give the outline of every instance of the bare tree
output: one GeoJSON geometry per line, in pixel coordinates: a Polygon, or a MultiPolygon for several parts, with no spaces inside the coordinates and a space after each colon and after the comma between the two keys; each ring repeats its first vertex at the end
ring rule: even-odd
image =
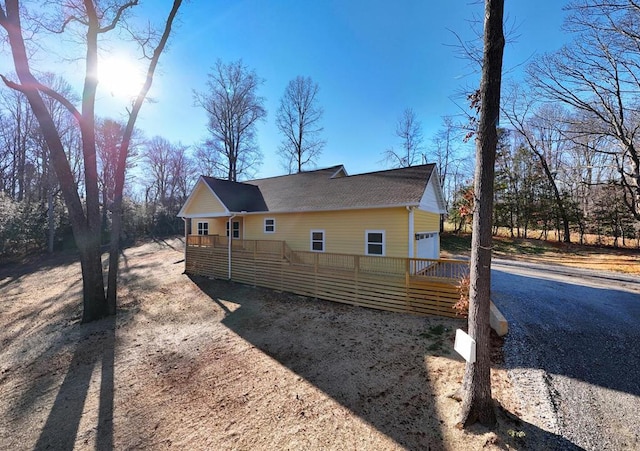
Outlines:
{"type": "Polygon", "coordinates": [[[156,136],[147,142],[144,148],[142,157],[145,165],[147,177],[147,182],[149,185],[150,196],[155,202],[165,206],[170,195],[168,187],[172,184],[169,172],[169,167],[174,149],[170,142],[160,136],[156,136]]]}
{"type": "Polygon", "coordinates": [[[176,207],[175,213],[177,213],[184,202],[190,193],[192,188],[196,181],[197,174],[195,165],[193,160],[188,154],[188,147],[178,143],[174,148],[169,166],[169,176],[171,181],[170,188],[170,195],[176,207]]]}
{"type": "Polygon", "coordinates": [[[41,20],[36,24],[30,22],[31,18],[20,5],[18,0],[6,0],[0,7],[0,25],[6,33],[18,81],[13,81],[3,75],[2,79],[7,86],[24,93],[39,124],[68,209],[75,240],[79,250],[83,280],[83,323],[116,313],[117,278],[122,205],[126,163],[130,141],[139,112],[152,82],[156,66],[168,39],[174,19],[182,0],[175,0],[159,39],[152,34],[145,37],[139,36],[138,42],[149,57],[149,64],[145,83],[128,111],[128,119],[117,159],[113,210],[112,239],[110,251],[107,293],[105,294],[100,245],[100,227],[101,223],[95,133],[95,104],[97,83],[98,53],[100,38],[110,31],[129,28],[122,27],[124,18],[138,1],[99,3],[90,0],[65,2],[63,6],[50,4],[45,13],[51,12],[50,21],[41,20]],[[46,29],[57,34],[70,33],[83,37],[84,49],[85,73],[81,105],[79,109],[67,98],[59,92],[38,80],[31,68],[32,62],[27,44],[36,41],[42,47],[44,38],[25,41],[23,29],[41,31],[46,29]],[[69,160],[61,139],[61,134],[42,96],[54,99],[66,108],[76,118],[80,129],[84,162],[84,206],[75,183],[69,160]]]}
{"type": "Polygon", "coordinates": [[[208,116],[208,129],[210,136],[204,145],[207,150],[217,155],[212,161],[218,173],[233,181],[251,174],[261,162],[262,155],[256,142],[256,128],[258,121],[264,120],[267,113],[264,107],[264,98],[257,95],[258,88],[263,82],[253,70],[249,70],[240,60],[226,64],[218,59],[208,76],[207,87],[209,91],[202,93],[194,92],[196,104],[204,108],[208,116]]]}
{"type": "Polygon", "coordinates": [[[145,143],[142,153],[141,164],[144,173],[145,191],[145,209],[148,216],[151,220],[149,224],[151,233],[163,235],[178,233],[183,227],[183,221],[176,216],[181,206],[185,201],[195,180],[195,166],[187,153],[188,148],[180,144],[174,144],[158,135],[145,143]]]}
{"type": "Polygon", "coordinates": [[[195,146],[194,155],[193,155],[198,172],[203,175],[212,176],[220,176],[225,177],[221,173],[222,164],[220,163],[221,155],[212,151],[206,142],[195,146]]]}
{"type": "Polygon", "coordinates": [[[615,153],[619,177],[618,181],[624,192],[623,200],[636,219],[640,220],[640,153],[638,142],[640,131],[640,116],[637,109],[640,93],[640,4],[630,0],[610,1],[581,0],[570,3],[572,12],[565,27],[576,35],[576,39],[556,53],[539,58],[530,66],[528,71],[533,84],[549,100],[564,102],[590,118],[587,122],[589,128],[583,128],[582,134],[599,135],[613,138],[619,145],[615,153]]]}
{"type": "MultiPolygon", "coordinates": [[[[46,203],[48,222],[48,251],[53,252],[56,217],[54,207],[58,203],[59,189],[54,171],[49,162],[47,144],[39,130],[37,121],[24,94],[14,90],[3,90],[0,94],[0,165],[0,188],[19,203],[26,202],[25,208],[32,204],[36,204],[43,209],[46,203]]],[[[69,154],[71,162],[77,160],[77,141],[78,135],[75,119],[65,108],[51,98],[45,98],[45,104],[61,134],[62,141],[69,154]]],[[[77,100],[69,84],[64,80],[49,73],[44,73],[41,80],[70,99],[77,100]]],[[[73,164],[72,169],[77,182],[79,173],[73,164]]]]}
{"type": "Polygon", "coordinates": [[[323,115],[323,109],[319,106],[317,97],[320,87],[309,77],[299,76],[289,82],[281,99],[279,108],[276,117],[276,124],[284,137],[279,152],[290,174],[295,170],[301,172],[304,166],[314,164],[326,143],[319,135],[324,129],[319,125],[323,115]]]}
{"type": "Polygon", "coordinates": [[[558,213],[562,222],[562,229],[563,242],[571,243],[569,216],[559,184],[558,176],[562,169],[563,156],[567,140],[566,133],[568,122],[567,112],[561,106],[547,105],[541,105],[536,108],[534,102],[528,101],[514,89],[508,107],[503,108],[502,111],[518,134],[525,142],[527,147],[537,159],[549,185],[552,190],[558,213]]]}
{"type": "MultiPolygon", "coordinates": [[[[73,116],[64,106],[51,97],[45,97],[44,100],[58,130],[63,144],[67,151],[67,157],[70,161],[75,182],[78,183],[80,179],[79,163],[80,159],[79,150],[80,134],[73,116]]],[[[50,254],[54,251],[55,233],[55,206],[62,201],[58,200],[60,189],[55,172],[51,166],[47,153],[47,146],[46,141],[38,129],[37,139],[42,161],[42,179],[41,188],[43,192],[42,197],[47,197],[48,239],[48,250],[50,254]]],[[[45,84],[75,103],[80,99],[67,81],[51,73],[44,73],[42,79],[45,84]]]]}
{"type": "Polygon", "coordinates": [[[385,161],[395,167],[409,167],[419,163],[422,157],[422,153],[423,136],[422,125],[413,109],[407,107],[397,121],[395,133],[397,137],[401,139],[401,149],[397,150],[392,147],[388,149],[383,153],[385,161]]]}
{"type": "Polygon", "coordinates": [[[495,425],[496,419],[491,393],[490,368],[490,305],[492,226],[494,170],[496,151],[498,140],[497,126],[500,112],[500,95],[502,72],[502,58],[505,41],[503,27],[504,0],[485,0],[484,29],[484,48],[480,92],[480,115],[476,141],[476,167],[474,183],[473,231],[470,264],[470,279],[468,333],[476,342],[476,362],[466,362],[462,391],[461,423],[465,428],[478,421],[486,425],[495,425]]]}
{"type": "Polygon", "coordinates": [[[173,144],[161,137],[157,136],[147,142],[142,155],[149,188],[149,197],[162,206],[171,209],[176,209],[174,213],[179,212],[176,208],[187,196],[194,175],[193,166],[186,152],[188,148],[180,144],[173,144]]]}
{"type": "MultiPolygon", "coordinates": [[[[102,231],[106,232],[108,224],[108,213],[112,206],[115,199],[115,193],[117,166],[121,143],[126,129],[126,124],[112,119],[97,119],[95,132],[96,138],[96,145],[99,189],[101,194],[102,212],[102,231]]],[[[141,133],[136,128],[134,130],[129,147],[126,165],[126,171],[134,167],[134,160],[137,155],[139,142],[141,133]]]]}
{"type": "Polygon", "coordinates": [[[30,108],[26,97],[18,91],[2,91],[0,98],[0,105],[6,116],[2,133],[2,151],[6,154],[7,164],[7,170],[6,191],[17,201],[23,200],[26,191],[25,168],[35,147],[33,140],[36,134],[37,122],[30,108]]]}
{"type": "MultiPolygon", "coordinates": [[[[433,139],[433,147],[431,151],[426,151],[424,155],[424,159],[436,163],[439,171],[440,181],[444,196],[445,204],[447,211],[452,207],[454,198],[456,193],[463,185],[469,177],[472,169],[466,164],[469,159],[461,157],[459,145],[463,140],[463,132],[460,126],[455,124],[451,117],[443,117],[442,127],[438,131],[433,139]]],[[[440,222],[440,231],[444,231],[444,215],[442,215],[440,222]]]]}
{"type": "Polygon", "coordinates": [[[568,155],[567,175],[566,179],[580,208],[582,215],[586,217],[590,214],[592,203],[592,188],[610,181],[616,178],[615,152],[607,152],[606,149],[616,148],[616,143],[608,136],[582,133],[584,129],[593,128],[588,126],[591,119],[583,114],[577,114],[572,117],[568,133],[569,142],[567,151],[568,155]]]}

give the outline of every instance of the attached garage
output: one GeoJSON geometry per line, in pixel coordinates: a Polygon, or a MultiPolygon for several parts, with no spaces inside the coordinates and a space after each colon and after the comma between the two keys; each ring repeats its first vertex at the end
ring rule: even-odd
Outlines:
{"type": "Polygon", "coordinates": [[[440,258],[439,237],[439,232],[421,232],[415,234],[417,258],[438,259],[440,258]]]}

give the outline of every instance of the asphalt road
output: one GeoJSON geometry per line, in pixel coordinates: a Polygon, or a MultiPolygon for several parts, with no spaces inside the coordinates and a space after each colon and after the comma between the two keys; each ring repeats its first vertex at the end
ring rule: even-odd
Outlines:
{"type": "Polygon", "coordinates": [[[523,399],[530,404],[527,410],[536,412],[531,422],[541,428],[559,435],[579,448],[590,450],[640,449],[640,277],[510,261],[494,259],[492,266],[492,299],[508,320],[510,329],[505,344],[505,362],[523,399]]]}

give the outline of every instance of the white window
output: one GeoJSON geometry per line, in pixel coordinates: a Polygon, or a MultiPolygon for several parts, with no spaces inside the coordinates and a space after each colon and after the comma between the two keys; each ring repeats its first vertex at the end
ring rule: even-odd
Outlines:
{"type": "Polygon", "coordinates": [[[324,230],[310,230],[310,247],[311,251],[320,252],[324,252],[325,248],[325,234],[324,230]]]}
{"type": "MultiPolygon", "coordinates": [[[[235,239],[239,239],[240,235],[240,225],[239,221],[233,221],[232,224],[233,233],[232,238],[235,239]]],[[[229,221],[227,221],[226,224],[226,235],[228,238],[229,234],[229,221]]]]}
{"type": "Polygon", "coordinates": [[[366,243],[365,248],[365,254],[370,255],[385,256],[385,230],[367,230],[365,233],[365,239],[366,243]]]}
{"type": "Polygon", "coordinates": [[[275,223],[275,219],[273,218],[265,218],[264,221],[264,233],[275,233],[276,229],[275,223]]]}
{"type": "Polygon", "coordinates": [[[209,233],[209,226],[208,222],[198,222],[197,225],[197,231],[198,235],[208,235],[209,233]]]}

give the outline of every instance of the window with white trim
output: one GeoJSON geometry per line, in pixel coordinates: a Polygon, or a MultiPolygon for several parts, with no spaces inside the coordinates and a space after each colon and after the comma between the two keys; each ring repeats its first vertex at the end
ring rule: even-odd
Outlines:
{"type": "Polygon", "coordinates": [[[310,230],[310,250],[317,252],[324,252],[325,248],[325,234],[324,230],[310,230]]]}
{"type": "MultiPolygon", "coordinates": [[[[233,232],[232,237],[234,239],[239,239],[240,235],[240,222],[238,221],[233,221],[232,224],[232,228],[233,232]]],[[[226,235],[228,238],[229,234],[229,221],[227,221],[226,224],[226,235]]]]}
{"type": "Polygon", "coordinates": [[[264,233],[275,233],[276,229],[275,220],[274,218],[265,218],[264,221],[264,233]]]}
{"type": "Polygon", "coordinates": [[[385,256],[385,230],[367,230],[365,233],[365,239],[366,243],[365,248],[365,254],[368,255],[385,256]]]}
{"type": "Polygon", "coordinates": [[[197,234],[200,235],[208,235],[209,233],[209,226],[208,222],[203,222],[199,221],[197,224],[197,234]]]}

